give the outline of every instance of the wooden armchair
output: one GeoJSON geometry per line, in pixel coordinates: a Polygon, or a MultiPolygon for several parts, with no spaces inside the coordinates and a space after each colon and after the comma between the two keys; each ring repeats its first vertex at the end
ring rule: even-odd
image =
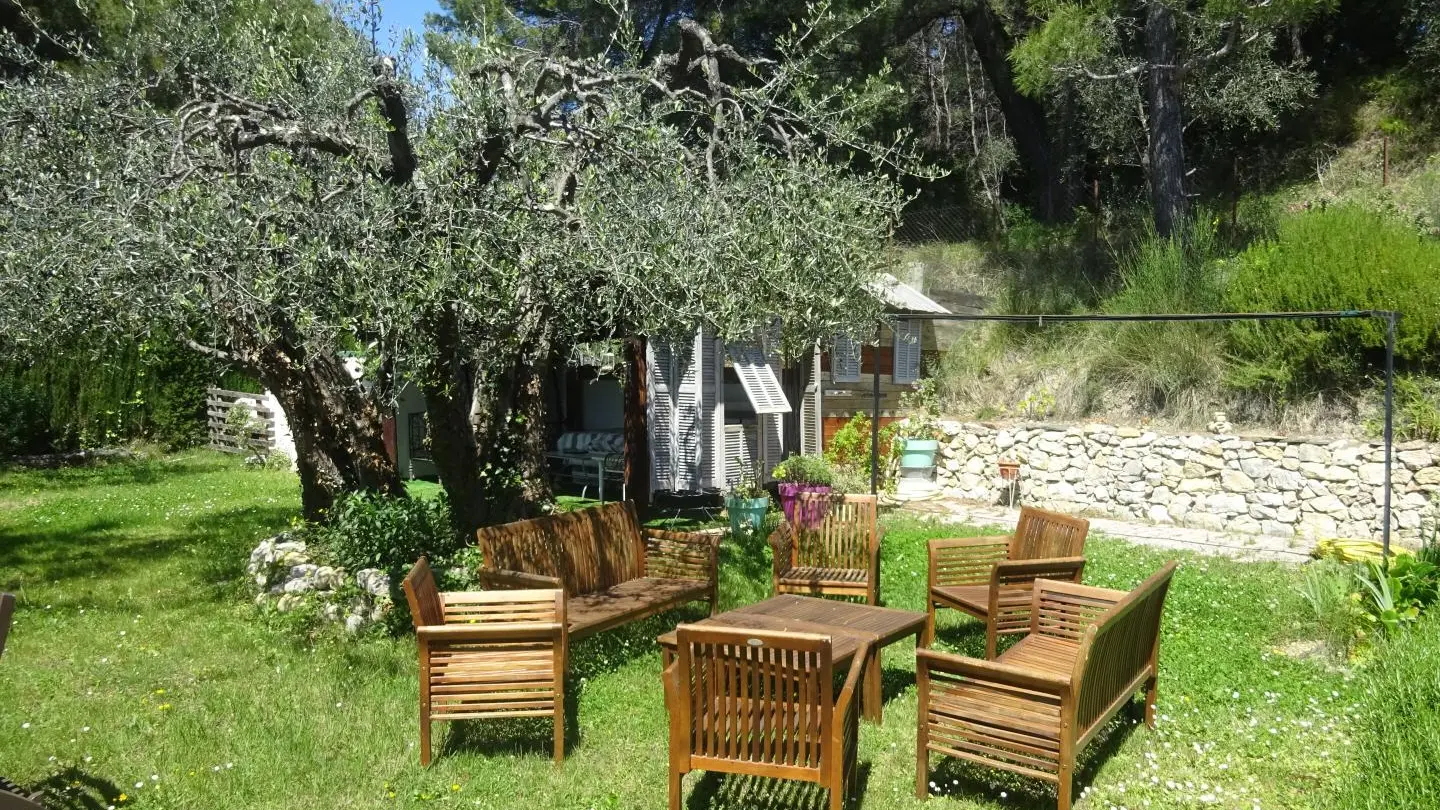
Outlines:
{"type": "Polygon", "coordinates": [[[877,522],[877,497],[870,495],[834,495],[802,492],[796,514],[810,514],[805,503],[817,499],[826,501],[821,509],[824,516],[815,526],[806,527],[784,521],[770,537],[773,553],[773,587],[776,594],[863,596],[871,606],[879,604],[879,571],[882,534],[877,522]]]}
{"type": "Polygon", "coordinates": [[[831,810],[841,810],[848,785],[852,786],[858,738],[860,698],[857,690],[869,649],[867,642],[856,651],[839,696],[835,698],[830,638],[822,635],[681,625],[677,629],[676,657],[663,674],[669,721],[669,810],[680,810],[683,774],[695,769],[801,780],[829,788],[831,810]]]}
{"type": "Polygon", "coordinates": [[[554,723],[553,758],[558,765],[564,758],[565,599],[562,590],[514,590],[487,592],[438,592],[427,558],[421,557],[402,583],[415,625],[419,649],[420,675],[421,765],[428,765],[431,758],[431,726],[433,721],[520,717],[552,717],[554,723]]]}
{"type": "Polygon", "coordinates": [[[1069,583],[1040,580],[1032,584],[1032,608],[1028,634],[993,662],[922,649],[917,649],[917,681],[919,689],[916,796],[927,798],[929,752],[933,752],[1056,783],[1059,810],[1070,810],[1075,756],[1139,690],[1145,691],[1144,722],[1153,728],[1158,675],[1159,634],[1163,605],[1177,563],[1171,562],[1130,593],[1069,583]]]}
{"type": "Polygon", "coordinates": [[[1082,553],[1089,525],[1086,519],[1024,507],[1013,535],[930,540],[926,646],[934,640],[936,608],[947,607],[963,611],[986,623],[986,658],[995,658],[999,634],[1021,634],[1028,631],[1031,599],[1031,583],[1038,579],[1080,581],[1085,563],[1082,553]]]}

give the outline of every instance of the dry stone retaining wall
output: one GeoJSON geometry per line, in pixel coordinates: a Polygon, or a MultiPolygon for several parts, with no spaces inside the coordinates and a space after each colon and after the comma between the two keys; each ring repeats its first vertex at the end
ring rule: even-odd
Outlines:
{"type": "MultiPolygon", "coordinates": [[[[1100,424],[1072,425],[964,423],[946,420],[937,465],[937,485],[949,496],[992,503],[1006,499],[1008,490],[997,469],[1001,459],[1021,462],[1017,501],[1060,510],[1228,531],[1295,538],[1299,546],[1325,537],[1380,537],[1384,450],[1380,443],[1349,440],[1215,434],[1169,434],[1151,430],[1100,424]]],[[[1412,546],[1433,523],[1432,502],[1440,488],[1440,446],[1415,442],[1398,444],[1392,467],[1392,537],[1412,546]]]]}

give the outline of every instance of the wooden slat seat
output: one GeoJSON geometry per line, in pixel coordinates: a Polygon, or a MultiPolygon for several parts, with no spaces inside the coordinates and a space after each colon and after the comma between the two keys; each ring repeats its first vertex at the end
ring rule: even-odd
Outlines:
{"type": "Polygon", "coordinates": [[[1138,691],[1143,691],[1145,723],[1153,728],[1158,681],[1159,634],[1164,602],[1177,563],[1169,563],[1130,593],[1042,579],[1033,582],[1028,634],[992,662],[923,649],[917,649],[918,718],[916,796],[927,799],[930,752],[1056,783],[1059,810],[1070,810],[1075,756],[1138,691]]]}
{"type": "Polygon", "coordinates": [[[1065,639],[1042,635],[1027,635],[1000,655],[996,660],[1002,663],[1042,672],[1068,681],[1073,671],[1075,661],[1079,653],[1079,644],[1065,639]]]}
{"type": "Polygon", "coordinates": [[[929,556],[926,645],[934,641],[936,608],[947,607],[964,612],[986,623],[986,656],[992,659],[996,656],[999,635],[1024,634],[1029,626],[1031,583],[1038,579],[1080,581],[1084,566],[1083,547],[1089,529],[1087,519],[1024,507],[1013,535],[931,540],[928,545],[929,556]]]}
{"type": "Polygon", "coordinates": [[[602,591],[572,596],[567,599],[567,614],[569,618],[569,633],[571,638],[582,637],[632,621],[634,616],[640,613],[650,614],[666,609],[670,606],[709,598],[710,583],[701,581],[644,577],[627,581],[602,591]]]}
{"type": "Polygon", "coordinates": [[[877,520],[878,501],[875,496],[801,493],[796,515],[824,515],[815,525],[797,525],[784,521],[770,537],[773,554],[772,583],[776,594],[855,596],[864,597],[870,605],[879,605],[879,569],[881,534],[877,520]]]}
{"type": "Polygon", "coordinates": [[[939,603],[975,614],[983,614],[988,607],[989,589],[988,585],[975,585],[940,587],[931,587],[931,594],[932,604],[939,603]]]}
{"type": "Polygon", "coordinates": [[[564,679],[566,650],[564,593],[559,589],[486,592],[438,592],[427,558],[421,557],[404,580],[403,587],[415,626],[420,663],[421,764],[428,765],[431,758],[431,726],[433,721],[476,720],[509,717],[551,717],[554,723],[553,756],[558,765],[564,754],[564,679]]]}

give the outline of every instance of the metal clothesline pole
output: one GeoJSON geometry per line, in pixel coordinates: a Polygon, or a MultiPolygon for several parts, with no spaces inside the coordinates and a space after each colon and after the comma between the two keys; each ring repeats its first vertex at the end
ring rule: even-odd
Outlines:
{"type": "MultiPolygon", "coordinates": [[[[900,315],[899,320],[955,321],[1022,323],[1040,326],[1067,323],[1100,322],[1209,322],[1327,320],[1366,318],[1382,318],[1386,325],[1386,342],[1384,408],[1384,469],[1382,517],[1382,564],[1388,566],[1391,534],[1393,430],[1394,355],[1397,326],[1401,313],[1389,310],[1337,310],[1305,312],[1125,314],[1052,314],[1044,315],[923,313],[900,315]]],[[[882,324],[876,332],[876,351],[872,368],[871,494],[878,493],[880,394],[878,358],[882,324]]]]}

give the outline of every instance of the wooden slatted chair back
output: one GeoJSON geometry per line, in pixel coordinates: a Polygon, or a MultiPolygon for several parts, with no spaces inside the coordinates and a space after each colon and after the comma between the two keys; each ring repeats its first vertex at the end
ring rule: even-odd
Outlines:
{"type": "Polygon", "coordinates": [[[414,565],[401,584],[411,612],[413,623],[417,626],[429,626],[445,624],[445,611],[427,558],[422,556],[414,565]]]}
{"type": "Polygon", "coordinates": [[[576,595],[602,591],[643,575],[646,550],[633,502],[617,502],[594,507],[480,529],[477,535],[486,569],[510,570],[558,578],[567,592],[576,595]]]}
{"type": "Polygon", "coordinates": [[[1037,580],[1072,582],[1077,580],[1083,570],[1084,561],[1074,558],[1042,559],[993,566],[991,573],[990,603],[987,621],[993,622],[995,634],[1013,634],[1023,632],[1034,627],[1032,612],[1035,604],[1033,583],[1037,580]]]}
{"type": "Polygon", "coordinates": [[[1010,560],[1022,560],[1082,556],[1089,525],[1088,519],[1027,507],[1023,507],[1011,543],[1010,560]]]}
{"type": "Polygon", "coordinates": [[[793,564],[797,566],[833,569],[867,569],[873,547],[879,542],[876,496],[847,494],[840,496],[824,493],[800,493],[795,515],[824,514],[816,524],[807,526],[802,522],[794,527],[793,564]]]}
{"type": "Polygon", "coordinates": [[[1126,596],[1127,592],[1050,580],[1035,580],[1032,595],[1030,633],[1059,639],[1078,645],[1083,641],[1089,629],[1126,596]]]}
{"type": "Polygon", "coordinates": [[[532,590],[505,590],[462,592],[444,592],[440,594],[445,624],[460,624],[483,623],[489,625],[510,623],[563,622],[564,612],[563,593],[554,589],[536,589],[532,590]]]}
{"type": "Polygon", "coordinates": [[[16,602],[15,597],[8,593],[0,593],[0,655],[3,655],[12,621],[16,602]]]}
{"type": "Polygon", "coordinates": [[[1164,604],[1177,563],[1171,561],[1108,610],[1086,631],[1076,663],[1072,682],[1080,684],[1076,710],[1077,728],[1086,729],[1098,719],[1107,715],[1116,702],[1128,699],[1158,656],[1160,627],[1164,604]]]}
{"type": "Polygon", "coordinates": [[[677,628],[677,680],[681,694],[672,696],[672,744],[681,746],[690,768],[745,773],[817,781],[828,777],[824,740],[832,727],[834,703],[830,638],[821,635],[713,628],[696,625],[682,625],[677,628]]]}

